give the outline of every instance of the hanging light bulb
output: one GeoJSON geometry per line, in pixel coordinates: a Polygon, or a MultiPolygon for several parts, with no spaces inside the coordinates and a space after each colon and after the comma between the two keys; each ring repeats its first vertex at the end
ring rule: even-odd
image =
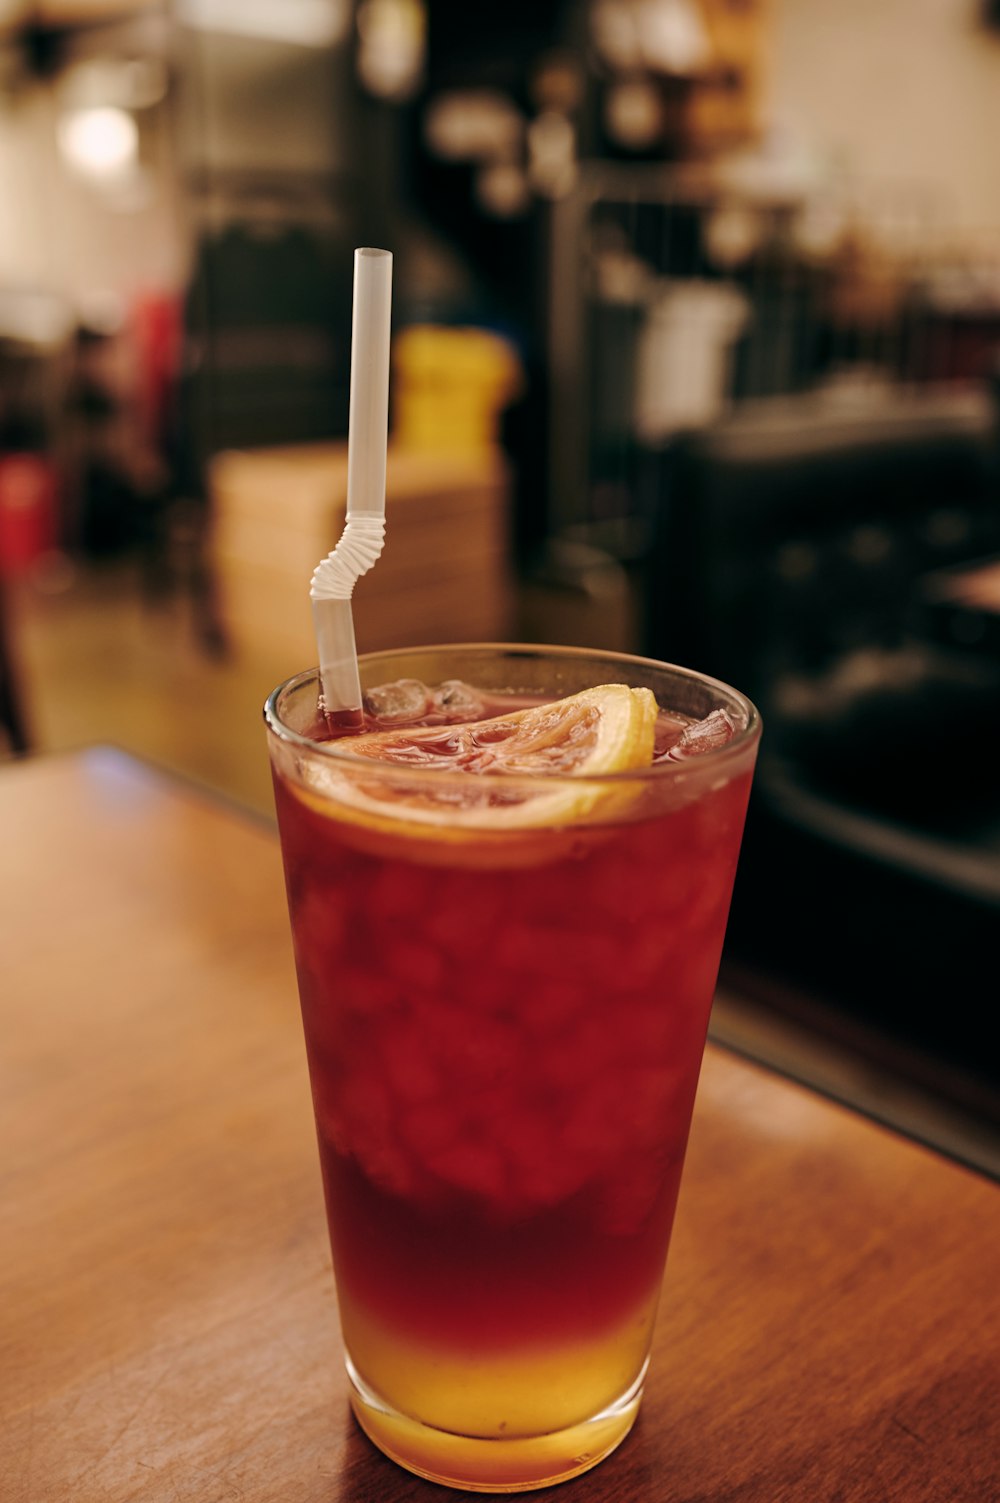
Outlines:
{"type": "Polygon", "coordinates": [[[73,110],[63,115],[58,124],[58,144],[65,161],[80,176],[102,182],[125,179],[134,169],[138,161],[138,128],[132,115],[121,108],[104,106],[73,110]]]}
{"type": "Polygon", "coordinates": [[[427,16],[423,0],[363,0],[356,15],[359,43],[357,57],[358,74],[365,88],[378,97],[394,103],[401,103],[415,96],[422,80],[425,60],[427,16]]]}

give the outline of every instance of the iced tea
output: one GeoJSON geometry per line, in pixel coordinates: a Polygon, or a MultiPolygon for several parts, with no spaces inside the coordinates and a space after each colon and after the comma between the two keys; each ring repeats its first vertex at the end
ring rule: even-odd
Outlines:
{"type": "Polygon", "coordinates": [[[367,682],[460,683],[450,710],[441,691],[411,724],[441,724],[442,746],[472,705],[489,715],[630,675],[653,689],[660,704],[653,764],[640,772],[608,776],[577,819],[534,825],[524,810],[545,799],[552,779],[486,776],[500,785],[482,829],[464,806],[462,788],[475,771],[371,766],[360,808],[342,790],[351,739],[336,740],[314,714],[316,685],[308,675],[272,695],[269,710],[276,797],[340,1312],[354,1407],[362,1426],[385,1452],[420,1474],[473,1490],[516,1490],[566,1478],[596,1463],[624,1437],[638,1411],[752,774],[758,728],[754,708],[730,689],[655,665],[565,650],[442,649],[365,661],[367,682]],[[429,803],[436,815],[416,823],[407,812],[429,803]]]}

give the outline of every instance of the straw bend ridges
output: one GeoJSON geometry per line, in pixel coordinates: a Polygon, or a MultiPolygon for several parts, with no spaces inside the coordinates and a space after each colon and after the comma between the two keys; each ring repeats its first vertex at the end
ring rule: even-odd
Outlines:
{"type": "Polygon", "coordinates": [[[385,533],[385,519],[381,516],[369,515],[349,516],[342,535],[336,547],[317,567],[312,576],[310,592],[312,600],[350,600],[356,580],[371,568],[381,554],[385,533]]]}

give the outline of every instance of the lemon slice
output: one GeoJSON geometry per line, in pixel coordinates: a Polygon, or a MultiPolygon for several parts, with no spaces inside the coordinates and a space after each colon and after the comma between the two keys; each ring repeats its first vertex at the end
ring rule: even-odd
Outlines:
{"type": "Polygon", "coordinates": [[[302,766],[310,803],[341,820],[388,834],[430,837],[438,842],[468,841],[473,830],[488,836],[568,826],[587,818],[612,818],[629,791],[593,780],[652,765],[657,703],[651,691],[613,683],[588,689],[563,699],[468,724],[421,727],[369,733],[338,744],[346,755],[302,766]]]}

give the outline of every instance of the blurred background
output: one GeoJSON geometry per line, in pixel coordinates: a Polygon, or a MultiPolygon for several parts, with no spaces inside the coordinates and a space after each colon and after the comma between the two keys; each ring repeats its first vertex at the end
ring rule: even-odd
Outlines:
{"type": "Polygon", "coordinates": [[[1000,846],[1000,4],[976,0],[514,0],[497,7],[435,0],[0,0],[0,759],[111,741],[270,818],[270,789],[258,712],[269,688],[314,658],[306,584],[343,527],[353,248],[372,243],[395,252],[387,550],[354,597],[359,647],[502,638],[599,645],[682,661],[735,682],[761,703],[767,726],[716,1016],[730,1041],[871,1107],[873,1080],[882,1112],[994,1168],[1000,1074],[989,1016],[996,1009],[1000,846]]]}

